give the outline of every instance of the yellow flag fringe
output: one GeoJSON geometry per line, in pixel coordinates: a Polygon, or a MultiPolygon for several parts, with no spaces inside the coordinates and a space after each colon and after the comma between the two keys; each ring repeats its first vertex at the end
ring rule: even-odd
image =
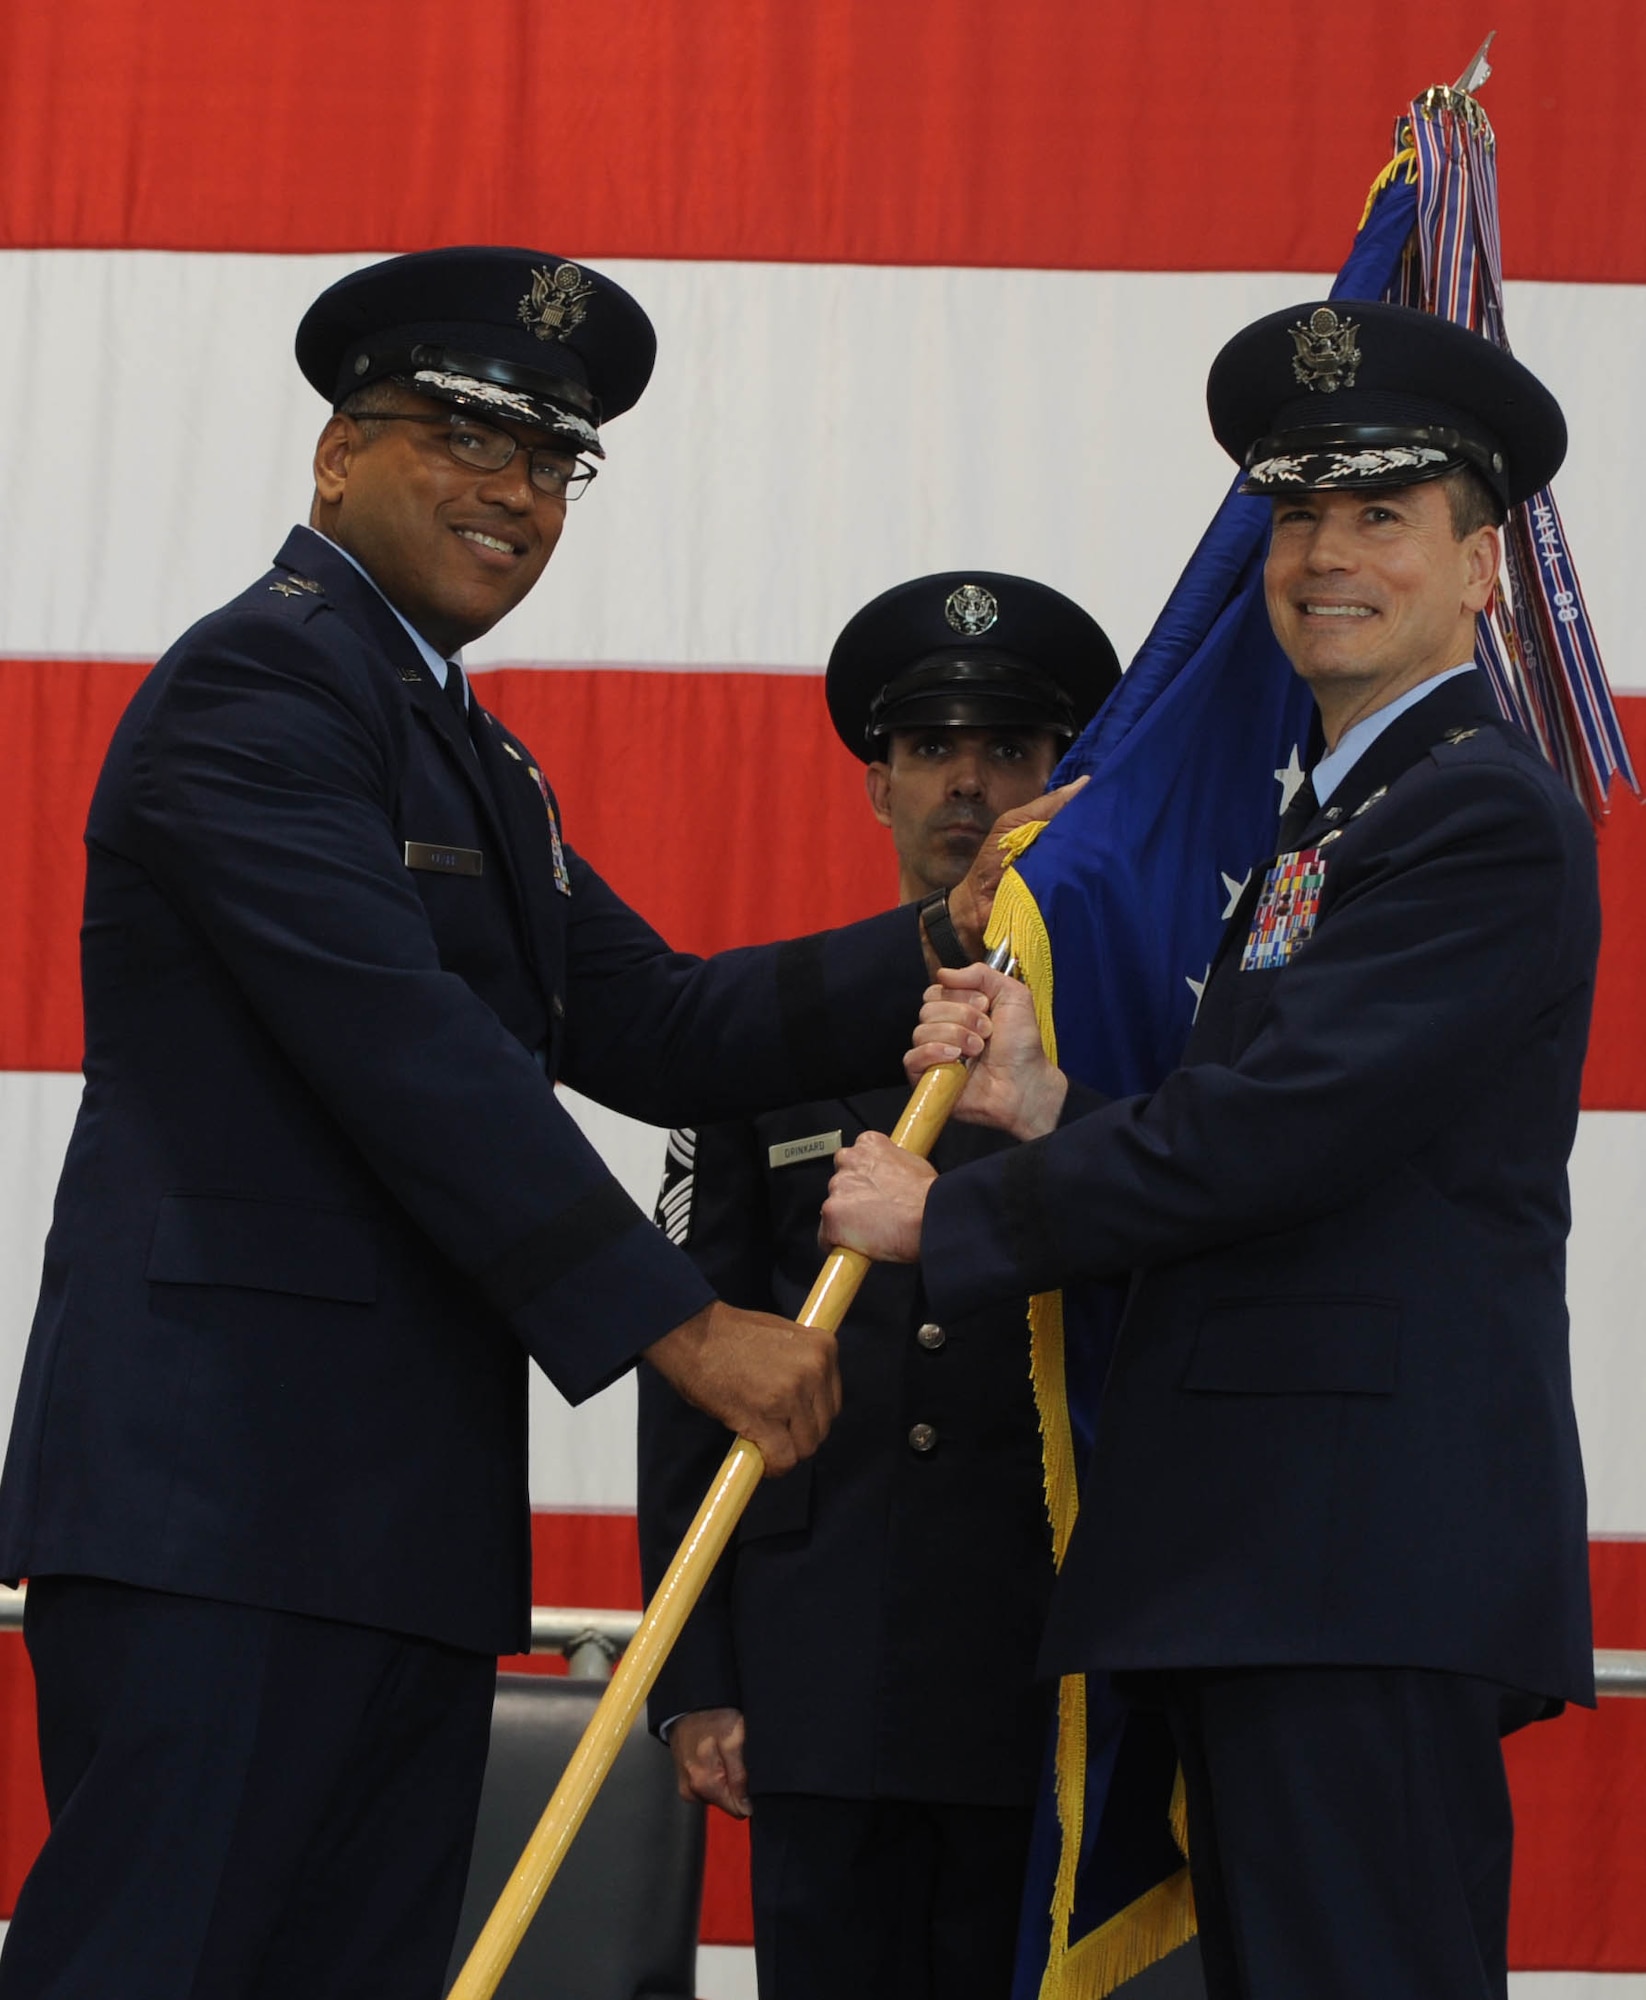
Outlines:
{"type": "MultiPolygon", "coordinates": [[[[1054,1789],[1061,1835],[1059,1864],[1053,1892],[1049,1954],[1039,2000],[1103,2000],[1119,1986],[1195,1935],[1196,1919],[1187,1866],[1177,1871],[1070,1946],[1069,1935],[1083,1835],[1087,1749],[1086,1685],[1082,1674],[1060,1681],[1054,1789]]],[[[1042,1435],[1045,1494],[1056,1566],[1062,1567],[1078,1510],[1078,1492],[1065,1376],[1062,1295],[1057,1291],[1034,1295],[1029,1304],[1031,1375],[1042,1435]]],[[[997,892],[986,937],[989,949],[1008,941],[1019,973],[1031,994],[1043,1047],[1050,1061],[1057,1061],[1051,944],[1043,916],[1015,866],[1008,866],[997,892]]],[[[1009,861],[1016,862],[1048,823],[1034,820],[1013,830],[1002,844],[1009,861]]],[[[1181,1853],[1188,1854],[1182,1774],[1178,1772],[1171,1801],[1171,1827],[1181,1853]]]]}
{"type": "Polygon", "coordinates": [[[1365,226],[1378,196],[1384,189],[1403,176],[1408,186],[1418,180],[1418,156],[1408,128],[1403,128],[1403,135],[1406,141],[1374,179],[1369,189],[1357,231],[1365,226]]]}

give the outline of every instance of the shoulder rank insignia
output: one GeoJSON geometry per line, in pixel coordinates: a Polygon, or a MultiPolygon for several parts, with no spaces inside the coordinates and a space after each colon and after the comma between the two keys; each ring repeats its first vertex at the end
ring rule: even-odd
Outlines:
{"type": "Polygon", "coordinates": [[[1289,329],[1295,348],[1292,366],[1295,379],[1308,389],[1331,393],[1342,387],[1353,389],[1362,354],[1355,342],[1359,324],[1348,320],[1340,321],[1331,307],[1321,306],[1312,313],[1306,323],[1300,323],[1289,329]]]}
{"type": "Polygon", "coordinates": [[[289,599],[303,594],[320,596],[323,588],[317,581],[289,572],[284,577],[269,584],[269,589],[289,599]]]}
{"type": "Polygon", "coordinates": [[[528,764],[526,768],[541,794],[548,821],[551,842],[553,875],[556,887],[561,893],[569,897],[572,893],[572,887],[559,830],[554,803],[545,779],[539,768],[528,764]]]}
{"type": "Polygon", "coordinates": [[[1325,868],[1320,846],[1279,855],[1268,871],[1240,961],[1240,971],[1268,970],[1284,967],[1312,934],[1317,921],[1325,868]]]}
{"type": "Polygon", "coordinates": [[[1472,739],[1480,733],[1477,727],[1470,727],[1466,728],[1458,727],[1445,732],[1444,740],[1452,744],[1457,745],[1472,739]]]}

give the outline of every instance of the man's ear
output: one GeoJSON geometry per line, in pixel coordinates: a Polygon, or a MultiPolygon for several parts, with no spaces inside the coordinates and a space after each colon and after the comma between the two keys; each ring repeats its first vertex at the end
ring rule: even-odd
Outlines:
{"type": "Polygon", "coordinates": [[[877,760],[868,765],[865,772],[865,787],[874,816],[881,825],[889,827],[892,822],[890,806],[891,769],[888,763],[877,760]]]}
{"type": "Polygon", "coordinates": [[[360,441],[359,431],[350,419],[335,413],[327,422],[320,435],[314,454],[313,469],[316,494],[321,504],[334,505],[342,496],[352,459],[360,441]]]}
{"type": "Polygon", "coordinates": [[[1466,586],[1462,604],[1464,610],[1478,614],[1489,606],[1496,588],[1502,560],[1502,531],[1495,526],[1482,526],[1471,533],[1466,546],[1466,586]]]}

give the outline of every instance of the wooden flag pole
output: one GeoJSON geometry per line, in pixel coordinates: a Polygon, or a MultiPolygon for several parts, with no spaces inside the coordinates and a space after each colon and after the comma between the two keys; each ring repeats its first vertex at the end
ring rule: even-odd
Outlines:
{"type": "MultiPolygon", "coordinates": [[[[642,1705],[765,1471],[758,1447],[740,1437],[733,1444],[589,1722],[537,1826],[448,1994],[447,2000],[490,2000],[626,1738],[642,1705]]],[[[954,1061],[925,1071],[891,1135],[895,1145],[926,1158],[965,1087],[968,1066],[954,1061]]],[[[838,1249],[830,1253],[797,1319],[805,1326],[837,1331],[872,1261],[857,1251],[838,1249]]]]}

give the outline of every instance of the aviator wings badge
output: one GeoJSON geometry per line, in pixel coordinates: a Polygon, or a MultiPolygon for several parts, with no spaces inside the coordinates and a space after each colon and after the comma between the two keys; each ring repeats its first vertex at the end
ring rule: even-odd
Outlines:
{"type": "Polygon", "coordinates": [[[1305,388],[1331,393],[1340,387],[1353,388],[1362,353],[1356,344],[1359,324],[1346,320],[1340,322],[1334,310],[1325,306],[1315,309],[1306,324],[1301,323],[1289,329],[1296,348],[1292,364],[1294,376],[1305,388]]]}
{"type": "Polygon", "coordinates": [[[565,340],[585,319],[587,308],[583,302],[593,296],[596,288],[574,263],[563,262],[551,270],[546,266],[531,273],[531,288],[519,302],[518,317],[541,340],[565,340]]]}

